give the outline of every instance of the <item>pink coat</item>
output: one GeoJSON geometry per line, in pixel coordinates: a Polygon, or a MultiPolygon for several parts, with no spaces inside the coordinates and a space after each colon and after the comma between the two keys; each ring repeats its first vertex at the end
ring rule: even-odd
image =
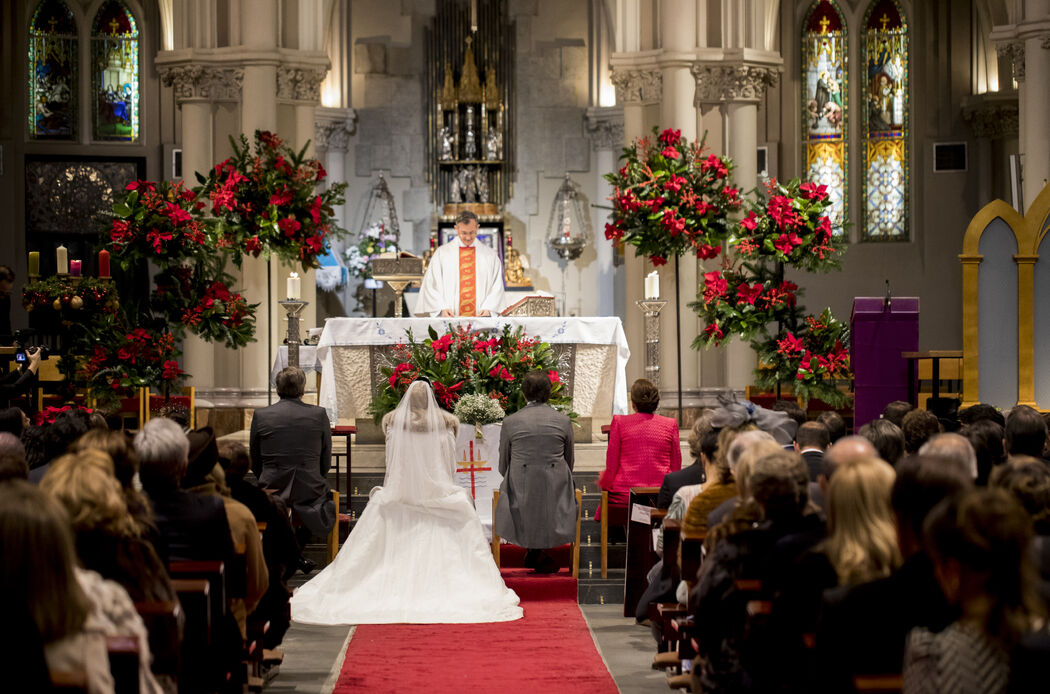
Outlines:
{"type": "Polygon", "coordinates": [[[681,469],[682,461],[678,427],[675,419],[654,414],[636,413],[630,415],[614,416],[611,423],[605,469],[599,479],[599,487],[612,493],[627,494],[631,487],[646,486],[661,486],[665,474],[681,469]]]}

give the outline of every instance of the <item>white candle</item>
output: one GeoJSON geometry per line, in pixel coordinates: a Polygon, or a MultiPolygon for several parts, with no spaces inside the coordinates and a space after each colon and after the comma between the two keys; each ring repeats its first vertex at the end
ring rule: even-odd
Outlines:
{"type": "Polygon", "coordinates": [[[645,299],[659,299],[659,277],[658,273],[655,269],[645,277],[645,299]]]}
{"type": "Polygon", "coordinates": [[[288,300],[297,300],[300,298],[301,290],[301,280],[296,272],[292,272],[287,279],[287,296],[288,300]]]}
{"type": "Polygon", "coordinates": [[[68,253],[66,247],[59,245],[56,250],[57,274],[62,275],[68,274],[68,253]]]}

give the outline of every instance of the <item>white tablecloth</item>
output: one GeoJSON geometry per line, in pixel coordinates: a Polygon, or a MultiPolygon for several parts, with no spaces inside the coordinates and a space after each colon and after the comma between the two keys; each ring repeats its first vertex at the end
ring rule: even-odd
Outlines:
{"type": "Polygon", "coordinates": [[[469,326],[476,330],[502,330],[503,326],[522,327],[526,334],[552,344],[571,344],[596,345],[614,348],[616,353],[611,414],[627,414],[627,401],[626,366],[630,353],[621,322],[617,317],[474,317],[468,318],[331,318],[327,320],[315,355],[322,368],[322,380],[319,404],[327,409],[333,421],[342,415],[338,412],[337,379],[335,374],[333,351],[343,347],[361,347],[373,345],[391,345],[405,341],[409,329],[417,341],[427,338],[429,326],[441,334],[456,326],[469,326]]]}
{"type": "MultiPolygon", "coordinates": [[[[314,371],[319,373],[322,369],[322,364],[318,359],[316,346],[300,345],[299,352],[300,368],[307,372],[314,371]]],[[[270,376],[270,380],[271,384],[276,385],[275,379],[278,373],[288,366],[288,346],[282,343],[279,347],[274,359],[270,376]]]]}

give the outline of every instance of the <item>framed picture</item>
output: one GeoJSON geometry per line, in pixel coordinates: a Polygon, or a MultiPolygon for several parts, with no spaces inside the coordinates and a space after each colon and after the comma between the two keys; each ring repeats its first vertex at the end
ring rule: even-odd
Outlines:
{"type": "MultiPolygon", "coordinates": [[[[503,229],[502,224],[480,224],[477,236],[477,242],[485,244],[497,252],[501,262],[504,262],[504,256],[503,229]]],[[[447,242],[453,240],[456,236],[456,231],[454,225],[450,224],[440,224],[438,230],[438,244],[442,245],[447,242]]]]}

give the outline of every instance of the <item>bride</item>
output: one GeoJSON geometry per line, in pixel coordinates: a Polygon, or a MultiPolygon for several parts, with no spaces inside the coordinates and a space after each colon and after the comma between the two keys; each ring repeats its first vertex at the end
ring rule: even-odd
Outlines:
{"type": "Polygon", "coordinates": [[[386,473],[384,486],[372,489],[368,504],[334,561],[311,580],[296,590],[291,600],[292,619],[307,624],[427,623],[465,623],[510,621],[523,617],[517,595],[506,587],[491,555],[480,521],[465,490],[454,484],[456,418],[438,407],[429,382],[414,381],[395,410],[382,419],[386,440],[386,473]]]}

